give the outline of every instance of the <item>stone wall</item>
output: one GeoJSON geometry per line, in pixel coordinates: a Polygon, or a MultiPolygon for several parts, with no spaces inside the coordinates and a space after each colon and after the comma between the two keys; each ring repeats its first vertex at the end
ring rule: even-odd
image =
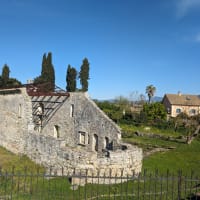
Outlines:
{"type": "MultiPolygon", "coordinates": [[[[141,171],[142,163],[142,150],[139,148],[134,146],[128,145],[126,150],[109,151],[109,154],[106,156],[99,156],[98,154],[91,151],[84,151],[80,148],[72,148],[65,145],[65,141],[60,139],[55,139],[54,137],[35,134],[36,133],[29,133],[26,138],[25,153],[27,155],[33,160],[37,163],[44,165],[47,169],[51,169],[53,173],[58,174],[65,173],[70,175],[75,172],[84,174],[87,170],[87,176],[98,176],[96,175],[105,176],[121,176],[122,170],[124,175],[130,175],[137,174],[141,171]],[[63,167],[64,171],[61,171],[63,167]]],[[[78,180],[74,179],[73,181],[74,185],[78,180]]],[[[95,179],[91,180],[91,181],[95,182],[95,179]]],[[[83,185],[85,180],[82,180],[83,185]]]]}
{"type": "Polygon", "coordinates": [[[5,95],[0,94],[0,145],[6,148],[15,153],[21,153],[23,152],[24,142],[24,136],[27,134],[28,130],[29,123],[31,120],[32,111],[31,108],[31,102],[29,97],[26,93],[26,88],[23,88],[19,89],[7,90],[7,94],[5,95]]]}
{"type": "MultiPolygon", "coordinates": [[[[115,143],[119,143],[121,136],[121,132],[119,127],[100,110],[92,100],[88,97],[87,93],[83,93],[79,92],[80,93],[70,93],[70,95],[62,104],[62,105],[54,114],[49,120],[47,125],[45,125],[42,131],[42,135],[48,135],[56,137],[55,131],[55,127],[58,127],[59,134],[59,138],[64,139],[68,146],[75,147],[79,145],[83,148],[89,150],[94,150],[94,140],[95,140],[94,136],[98,137],[98,151],[102,151],[105,147],[106,143],[106,138],[108,143],[115,141],[115,143]],[[80,142],[80,135],[81,133],[85,134],[84,142],[80,142]]],[[[49,104],[52,106],[54,104],[50,101],[55,102],[54,98],[52,98],[48,97],[40,97],[44,103],[44,110],[48,110],[49,104]]]]}

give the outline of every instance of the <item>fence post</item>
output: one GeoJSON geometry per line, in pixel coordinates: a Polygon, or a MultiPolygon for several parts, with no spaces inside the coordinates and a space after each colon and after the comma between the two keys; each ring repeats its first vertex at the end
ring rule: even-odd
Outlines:
{"type": "Polygon", "coordinates": [[[12,167],[11,178],[11,195],[10,193],[11,199],[12,199],[14,187],[14,182],[15,170],[15,166],[12,167]]]}
{"type": "Polygon", "coordinates": [[[169,169],[167,169],[167,174],[166,178],[167,176],[166,181],[167,181],[166,184],[166,199],[168,199],[169,185],[169,169]]]}
{"type": "Polygon", "coordinates": [[[178,200],[181,200],[181,192],[182,178],[182,173],[180,169],[178,172],[178,200]]]}

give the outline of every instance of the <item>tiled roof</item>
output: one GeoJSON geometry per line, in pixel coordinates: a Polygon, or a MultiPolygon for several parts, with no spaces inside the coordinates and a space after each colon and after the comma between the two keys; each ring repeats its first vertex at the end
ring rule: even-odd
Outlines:
{"type": "Polygon", "coordinates": [[[185,105],[196,106],[200,106],[200,97],[197,95],[180,94],[165,94],[165,96],[169,101],[172,105],[185,105]]]}

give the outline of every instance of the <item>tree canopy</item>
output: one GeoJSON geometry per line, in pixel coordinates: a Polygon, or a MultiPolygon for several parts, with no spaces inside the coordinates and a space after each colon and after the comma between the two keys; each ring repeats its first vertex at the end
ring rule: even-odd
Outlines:
{"type": "Polygon", "coordinates": [[[0,88],[5,88],[16,87],[21,85],[21,82],[19,81],[15,78],[10,78],[10,70],[8,65],[6,63],[3,67],[2,71],[2,75],[0,77],[0,88]]]}
{"type": "Polygon", "coordinates": [[[167,114],[165,108],[163,104],[159,102],[154,102],[156,103],[148,104],[147,103],[143,105],[143,107],[142,114],[146,116],[147,120],[150,122],[161,120],[165,120],[167,116],[167,114]]]}

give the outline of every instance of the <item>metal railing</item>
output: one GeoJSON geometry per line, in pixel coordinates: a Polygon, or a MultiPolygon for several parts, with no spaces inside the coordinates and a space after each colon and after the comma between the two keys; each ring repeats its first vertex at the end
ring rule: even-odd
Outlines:
{"type": "Polygon", "coordinates": [[[173,174],[168,171],[164,174],[160,174],[156,171],[152,173],[145,171],[137,176],[134,175],[130,176],[125,176],[122,174],[121,176],[91,175],[78,173],[63,175],[65,174],[58,175],[54,174],[50,171],[49,173],[40,173],[39,171],[35,173],[30,173],[26,170],[22,173],[12,170],[11,172],[5,171],[0,171],[0,200],[25,199],[40,200],[58,200],[62,199],[71,200],[112,200],[133,200],[131,199],[140,200],[181,200],[185,199],[195,200],[200,199],[200,178],[196,177],[192,171],[189,175],[183,175],[181,171],[173,174]],[[72,181],[74,178],[76,181],[72,181]]]}

